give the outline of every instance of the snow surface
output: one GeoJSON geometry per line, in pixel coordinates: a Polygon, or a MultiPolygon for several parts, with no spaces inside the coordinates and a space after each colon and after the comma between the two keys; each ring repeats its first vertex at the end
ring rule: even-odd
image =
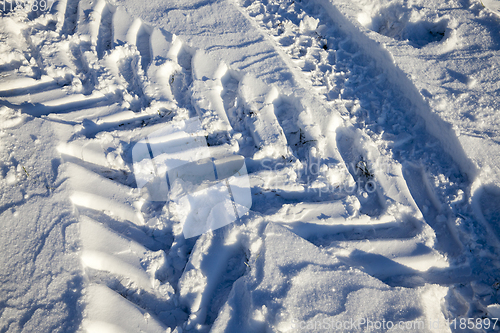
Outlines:
{"type": "Polygon", "coordinates": [[[497,0],[406,1],[402,0],[168,0],[57,0],[46,3],[0,3],[0,263],[0,332],[465,332],[500,331],[500,299],[500,137],[499,92],[500,6],[497,0]]]}

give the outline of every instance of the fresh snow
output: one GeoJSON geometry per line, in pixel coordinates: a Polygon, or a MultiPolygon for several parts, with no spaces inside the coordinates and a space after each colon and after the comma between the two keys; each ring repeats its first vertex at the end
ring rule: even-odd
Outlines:
{"type": "Polygon", "coordinates": [[[499,97],[500,1],[490,0],[405,1],[401,0],[168,0],[66,0],[18,2],[7,0],[0,4],[0,233],[0,332],[483,332],[500,331],[500,134],[499,97]]]}

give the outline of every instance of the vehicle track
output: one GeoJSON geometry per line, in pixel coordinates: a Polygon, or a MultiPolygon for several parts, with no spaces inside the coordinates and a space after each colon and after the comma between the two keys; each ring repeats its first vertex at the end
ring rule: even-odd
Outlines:
{"type": "MultiPolygon", "coordinates": [[[[454,224],[473,222],[464,196],[470,184],[436,138],[419,135],[426,128],[408,98],[384,77],[383,73],[314,1],[291,2],[257,1],[236,4],[271,43],[297,80],[302,81],[326,112],[314,110],[309,102],[282,94],[278,89],[213,59],[208,54],[184,44],[177,36],[150,26],[110,3],[66,0],[54,4],[57,29],[51,38],[71,52],[69,57],[58,57],[62,63],[51,63],[49,42],[31,46],[44,67],[40,76],[16,76],[0,87],[1,104],[53,122],[61,131],[60,152],[65,160],[64,173],[75,192],[70,196],[80,220],[82,259],[86,278],[85,301],[89,310],[83,326],[88,330],[135,325],[148,333],[181,327],[188,331],[205,332],[217,326],[217,317],[235,294],[234,285],[255,270],[263,274],[259,245],[283,227],[320,248],[328,255],[394,286],[417,287],[427,283],[448,285],[469,279],[489,279],[497,271],[481,259],[475,265],[485,270],[486,276],[464,277],[470,270],[466,261],[475,259],[459,246],[464,238],[454,224]],[[148,202],[141,195],[133,174],[132,146],[168,123],[189,119],[198,115],[207,131],[207,140],[212,150],[228,151],[244,156],[248,167],[253,203],[250,213],[229,226],[186,240],[170,202],[148,202]],[[424,163],[433,159],[438,162],[430,166],[424,163]],[[102,314],[112,307],[109,317],[102,314]],[[329,124],[320,123],[326,116],[329,124]]],[[[482,306],[478,306],[465,315],[478,315],[482,306]]],[[[13,62],[8,69],[19,69],[21,63],[13,62]]],[[[494,256],[495,248],[484,247],[494,256]]]]}
{"type": "MultiPolygon", "coordinates": [[[[474,212],[467,197],[471,195],[473,184],[464,171],[445,150],[444,144],[429,134],[421,135],[428,127],[419,115],[418,105],[412,103],[412,96],[406,96],[404,91],[388,80],[385,69],[358,44],[350,33],[346,33],[344,21],[338,23],[328,14],[337,9],[327,8],[324,1],[293,1],[281,2],[270,0],[257,1],[236,1],[250,20],[254,22],[266,37],[273,41],[279,51],[287,54],[296,68],[300,69],[320,98],[330,105],[332,109],[338,109],[349,127],[356,130],[337,129],[337,146],[353,178],[365,177],[358,167],[361,160],[378,179],[376,169],[385,168],[395,162],[401,170],[396,184],[402,180],[403,187],[396,185],[398,191],[407,186],[409,201],[414,201],[427,225],[431,227],[436,237],[436,243],[432,246],[450,259],[451,269],[464,282],[453,285],[454,279],[448,280],[425,273],[425,280],[452,286],[448,299],[451,317],[480,317],[485,315],[487,303],[474,300],[482,293],[494,293],[497,270],[475,250],[477,244],[471,241],[469,231],[487,242],[481,247],[491,259],[498,251],[498,242],[486,223],[478,221],[480,214],[474,212]],[[476,294],[475,284],[482,285],[486,289],[476,294]],[[468,309],[464,312],[456,309],[464,306],[468,309]],[[465,297],[465,290],[474,290],[465,297]]],[[[335,235],[325,230],[321,240],[312,240],[316,245],[335,247],[355,247],[361,250],[361,244],[342,241],[337,243],[335,235]]],[[[375,272],[373,274],[389,284],[412,285],[412,278],[382,276],[375,272]]],[[[372,211],[376,215],[381,211],[379,207],[372,211]]],[[[365,212],[369,215],[370,208],[366,205],[365,212]]],[[[370,251],[377,252],[375,245],[370,251]]],[[[362,238],[373,239],[369,235],[362,238]]],[[[398,242],[406,242],[403,237],[398,242]]],[[[387,243],[383,247],[391,248],[387,243]]]]}

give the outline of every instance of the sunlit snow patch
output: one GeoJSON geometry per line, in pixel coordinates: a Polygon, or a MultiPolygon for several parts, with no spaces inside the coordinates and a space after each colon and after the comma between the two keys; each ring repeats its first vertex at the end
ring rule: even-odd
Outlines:
{"type": "Polygon", "coordinates": [[[500,1],[496,0],[481,0],[481,3],[487,8],[499,15],[500,15],[500,1]]]}
{"type": "Polygon", "coordinates": [[[249,180],[245,163],[244,157],[237,155],[228,155],[216,159],[212,157],[199,118],[193,118],[170,124],[139,141],[132,150],[137,187],[142,188],[147,199],[151,201],[170,201],[175,204],[178,216],[183,224],[183,233],[186,239],[197,236],[211,230],[215,230],[233,222],[248,212],[252,204],[249,180]]]}

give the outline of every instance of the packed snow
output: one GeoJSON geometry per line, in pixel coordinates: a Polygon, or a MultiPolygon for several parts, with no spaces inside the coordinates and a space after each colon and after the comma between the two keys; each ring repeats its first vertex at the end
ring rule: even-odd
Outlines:
{"type": "Polygon", "coordinates": [[[0,125],[0,332],[489,332],[500,331],[500,86],[500,1],[496,0],[254,0],[48,0],[0,1],[0,125]]]}

